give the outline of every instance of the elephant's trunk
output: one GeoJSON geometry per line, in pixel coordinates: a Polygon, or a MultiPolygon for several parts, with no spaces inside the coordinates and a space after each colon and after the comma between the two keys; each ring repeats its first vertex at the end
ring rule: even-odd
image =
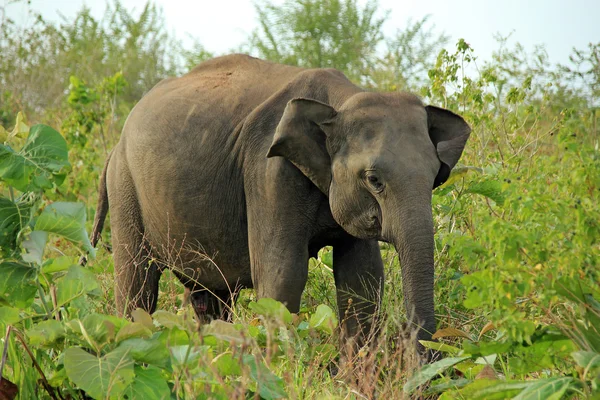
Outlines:
{"type": "Polygon", "coordinates": [[[405,198],[397,199],[398,203],[387,216],[383,218],[388,232],[388,238],[394,245],[399,255],[401,265],[404,301],[409,321],[420,327],[418,334],[418,339],[423,340],[431,339],[431,335],[435,332],[436,324],[434,310],[434,250],[433,223],[431,205],[431,191],[427,194],[405,198]]]}

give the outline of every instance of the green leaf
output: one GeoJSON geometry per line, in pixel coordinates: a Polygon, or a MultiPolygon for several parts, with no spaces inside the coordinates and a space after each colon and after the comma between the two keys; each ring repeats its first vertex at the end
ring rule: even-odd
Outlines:
{"type": "Polygon", "coordinates": [[[600,367],[600,354],[596,352],[590,351],[577,351],[572,353],[571,352],[572,358],[576,361],[578,365],[587,370],[595,369],[600,367]]]}
{"type": "Polygon", "coordinates": [[[99,294],[99,285],[94,274],[90,271],[78,265],[72,265],[65,276],[61,278],[57,281],[57,306],[61,306],[86,293],[99,294]]]}
{"type": "Polygon", "coordinates": [[[0,303],[6,303],[17,308],[23,309],[27,308],[32,304],[37,292],[37,287],[35,282],[35,278],[37,273],[36,269],[18,263],[5,261],[0,263],[0,303]]]}
{"type": "Polygon", "coordinates": [[[112,341],[115,337],[118,330],[122,329],[128,321],[123,318],[115,316],[96,313],[92,313],[85,316],[81,322],[86,336],[102,347],[105,344],[112,341]]]}
{"type": "Polygon", "coordinates": [[[266,400],[285,398],[287,397],[284,387],[284,381],[280,378],[271,372],[269,368],[263,363],[257,361],[255,355],[244,355],[243,360],[244,365],[248,366],[250,370],[250,376],[257,384],[260,397],[266,400]]]}
{"type": "Polygon", "coordinates": [[[472,382],[470,379],[460,378],[455,380],[451,380],[447,382],[431,386],[427,389],[426,394],[431,394],[440,393],[450,389],[456,389],[461,388],[472,382]]]}
{"type": "Polygon", "coordinates": [[[59,256],[61,257],[52,258],[44,262],[41,269],[42,273],[50,274],[53,273],[63,271],[68,269],[72,266],[77,265],[76,258],[69,256],[59,256]]]}
{"type": "Polygon", "coordinates": [[[501,182],[496,181],[492,180],[474,183],[464,192],[469,193],[478,194],[489,198],[499,205],[503,205],[505,198],[505,196],[502,190],[502,186],[501,182]]]}
{"type": "Polygon", "coordinates": [[[219,355],[211,362],[216,365],[217,369],[222,376],[228,376],[232,377],[237,376],[241,376],[242,372],[239,361],[233,357],[231,353],[227,352],[219,355]]]}
{"type": "Polygon", "coordinates": [[[4,197],[0,197],[0,256],[8,257],[16,251],[18,233],[25,227],[29,221],[31,216],[31,205],[27,203],[21,202],[16,203],[4,197]]]}
{"type": "Polygon", "coordinates": [[[151,331],[155,331],[157,329],[156,328],[153,322],[152,316],[146,311],[140,308],[137,308],[131,312],[131,317],[133,318],[134,322],[139,323],[144,326],[151,331]]]}
{"type": "Polygon", "coordinates": [[[425,366],[406,382],[403,389],[405,393],[412,393],[417,388],[430,380],[442,372],[460,362],[470,358],[468,355],[463,357],[454,357],[446,358],[425,366]]]}
{"type": "Polygon", "coordinates": [[[321,254],[320,255],[320,259],[323,264],[330,268],[333,268],[333,252],[330,250],[322,250],[321,254]]]}
{"type": "Polygon", "coordinates": [[[26,331],[30,344],[35,345],[43,345],[43,346],[51,344],[61,338],[65,336],[65,330],[61,322],[52,319],[50,320],[42,321],[26,331]]]}
{"type": "Polygon", "coordinates": [[[91,354],[80,348],[68,348],[64,353],[64,363],[69,379],[86,392],[87,394],[95,399],[104,399],[109,397],[120,398],[129,385],[133,382],[135,376],[134,371],[134,364],[127,351],[117,348],[103,357],[98,357],[91,354]]]}
{"type": "Polygon", "coordinates": [[[36,221],[35,230],[44,231],[57,234],[65,238],[84,250],[89,253],[90,257],[95,257],[95,249],[92,247],[85,229],[86,217],[85,205],[83,203],[61,202],[56,202],[47,206],[39,216],[36,221]]]}
{"type": "Polygon", "coordinates": [[[170,355],[166,343],[158,339],[158,334],[148,339],[134,338],[123,340],[117,347],[128,351],[130,355],[135,361],[163,367],[167,366],[170,359],[170,355]]]}
{"type": "Polygon", "coordinates": [[[220,320],[214,320],[208,325],[204,325],[202,331],[203,335],[209,335],[232,344],[248,344],[248,339],[244,337],[241,332],[237,329],[234,324],[230,323],[220,320]]]}
{"type": "Polygon", "coordinates": [[[324,344],[319,344],[311,348],[310,354],[313,359],[317,357],[321,360],[327,360],[327,362],[336,358],[339,354],[338,348],[330,343],[322,343],[324,344]]]}
{"type": "Polygon", "coordinates": [[[322,304],[317,307],[315,313],[311,317],[309,321],[309,326],[314,329],[320,332],[323,332],[329,335],[333,334],[334,329],[336,328],[338,323],[337,318],[334,311],[327,305],[322,304]]]}
{"type": "Polygon", "coordinates": [[[439,342],[427,341],[423,340],[419,340],[419,344],[420,343],[426,348],[432,349],[434,350],[446,352],[454,355],[459,353],[462,350],[456,347],[439,342]]]}
{"type": "Polygon", "coordinates": [[[477,400],[484,400],[507,399],[512,398],[520,392],[520,391],[528,386],[528,382],[509,382],[500,380],[478,379],[461,389],[449,398],[461,398],[477,400]]]}
{"type": "Polygon", "coordinates": [[[22,247],[27,251],[22,256],[23,261],[27,262],[34,263],[41,266],[42,264],[43,253],[46,245],[47,239],[47,233],[42,231],[32,231],[26,241],[22,241],[22,247]]]}
{"type": "Polygon", "coordinates": [[[179,328],[177,329],[185,330],[185,324],[182,316],[163,310],[158,310],[152,314],[152,318],[155,322],[164,327],[168,329],[179,328]]]}
{"type": "Polygon", "coordinates": [[[180,345],[178,346],[169,346],[169,350],[171,357],[172,365],[178,367],[182,369],[192,369],[198,366],[200,358],[204,355],[209,351],[209,346],[184,345],[180,345]]]}
{"type": "Polygon", "coordinates": [[[484,171],[480,168],[471,166],[457,166],[453,168],[449,177],[438,189],[446,187],[456,182],[460,179],[464,177],[471,171],[481,173],[484,171]]]}
{"type": "Polygon", "coordinates": [[[528,386],[513,399],[515,400],[536,400],[540,399],[549,400],[560,400],[573,381],[573,377],[557,377],[555,378],[543,379],[532,382],[527,382],[528,386]]]}
{"type": "Polygon", "coordinates": [[[20,151],[16,152],[8,145],[0,144],[0,179],[19,190],[25,192],[51,188],[53,183],[57,185],[61,184],[70,165],[68,161],[68,151],[66,141],[56,130],[48,126],[40,124],[32,127],[26,142],[20,151]]]}
{"type": "Polygon", "coordinates": [[[15,308],[3,306],[0,306],[0,326],[12,325],[20,321],[20,311],[15,308]]]}
{"type": "Polygon", "coordinates": [[[134,369],[135,374],[135,378],[128,388],[123,393],[130,400],[146,400],[151,399],[162,400],[171,398],[171,392],[169,387],[159,368],[151,366],[146,368],[136,365],[134,369]]]}
{"type": "Polygon", "coordinates": [[[249,302],[249,308],[256,313],[272,319],[283,321],[284,323],[289,324],[292,322],[292,318],[291,314],[287,308],[281,303],[273,299],[269,298],[262,298],[255,302],[249,302]]]}
{"type": "Polygon", "coordinates": [[[132,322],[134,323],[129,323],[122,327],[118,332],[114,341],[118,343],[126,339],[137,337],[149,337],[152,335],[152,331],[145,326],[141,323],[137,322],[132,322]]]}
{"type": "Polygon", "coordinates": [[[24,137],[29,133],[30,129],[28,125],[24,122],[25,119],[22,113],[23,112],[18,112],[17,115],[15,125],[13,129],[7,137],[6,140],[9,141],[14,137],[24,137]]]}

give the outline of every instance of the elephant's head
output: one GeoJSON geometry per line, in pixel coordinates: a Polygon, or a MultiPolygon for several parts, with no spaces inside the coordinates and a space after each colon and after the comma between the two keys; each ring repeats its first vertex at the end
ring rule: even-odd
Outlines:
{"type": "Polygon", "coordinates": [[[432,106],[424,106],[416,96],[404,93],[385,94],[364,92],[351,96],[337,111],[329,105],[311,99],[293,99],[287,105],[267,156],[283,156],[295,165],[322,191],[328,196],[333,217],[348,233],[359,238],[383,240],[394,244],[400,257],[406,308],[421,327],[419,338],[427,338],[435,329],[433,298],[434,271],[433,262],[434,247],[431,203],[432,189],[444,182],[459,159],[470,133],[470,128],[462,118],[452,112],[432,106]]]}

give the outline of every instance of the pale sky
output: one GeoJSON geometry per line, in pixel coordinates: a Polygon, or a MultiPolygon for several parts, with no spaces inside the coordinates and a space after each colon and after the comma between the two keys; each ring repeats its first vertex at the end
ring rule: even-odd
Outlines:
{"type": "MultiPolygon", "coordinates": [[[[486,59],[498,46],[493,37],[496,32],[505,35],[512,34],[510,43],[519,42],[529,51],[539,44],[544,45],[552,62],[566,62],[573,47],[583,49],[591,42],[600,42],[600,0],[508,0],[504,1],[474,0],[428,0],[424,1],[392,0],[379,0],[380,11],[391,10],[384,28],[386,34],[391,35],[396,29],[405,27],[407,19],[417,20],[431,13],[430,22],[436,25],[436,31],[444,32],[452,38],[448,47],[453,50],[457,39],[464,38],[473,48],[480,59],[486,59]]],[[[240,45],[258,24],[252,0],[153,0],[163,9],[169,31],[185,41],[188,35],[198,39],[211,53],[223,54],[240,45]]],[[[93,15],[101,17],[106,6],[106,0],[31,0],[31,8],[41,13],[46,19],[59,21],[59,12],[68,18],[73,17],[84,4],[91,8],[93,15]]],[[[27,6],[21,3],[6,5],[9,0],[0,0],[0,4],[4,3],[7,16],[23,24],[31,22],[31,17],[27,17],[27,6]]],[[[127,9],[141,10],[147,0],[120,0],[127,9]]],[[[277,4],[283,0],[273,0],[277,4]]],[[[358,0],[361,5],[366,0],[358,0]]]]}

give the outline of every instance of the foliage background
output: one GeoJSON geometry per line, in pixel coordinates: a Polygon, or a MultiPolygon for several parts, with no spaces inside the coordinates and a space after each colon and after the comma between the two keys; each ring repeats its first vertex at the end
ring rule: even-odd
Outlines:
{"type": "MultiPolygon", "coordinates": [[[[530,53],[500,37],[492,60],[481,63],[465,37],[451,53],[442,48],[449,41],[423,18],[388,38],[381,32],[386,16],[375,1],[361,5],[355,0],[300,0],[276,5],[262,0],[255,5],[260,24],[239,49],[270,60],[308,67],[336,67],[365,88],[385,91],[408,90],[419,93],[427,102],[448,108],[466,117],[474,132],[459,166],[448,182],[433,193],[436,234],[436,307],[439,342],[424,344],[441,351],[447,358],[422,368],[411,348],[411,328],[405,324],[398,262],[393,250],[381,244],[386,266],[383,333],[372,351],[360,351],[350,363],[337,364],[337,336],[330,248],[322,250],[318,260],[311,260],[310,276],[300,315],[294,317],[278,304],[265,300],[255,301],[252,291],[242,293],[232,324],[215,322],[198,330],[179,283],[168,274],[161,281],[160,311],[151,316],[139,311],[132,322],[113,317],[112,259],[104,247],[85,268],[76,266],[79,254],[91,250],[87,237],[95,210],[98,176],[131,108],[159,79],[183,73],[211,55],[198,42],[186,49],[166,31],[161,11],[151,3],[136,17],[114,0],[100,20],[84,9],[75,18],[55,24],[39,16],[26,28],[4,19],[0,31],[0,118],[2,148],[0,154],[0,327],[4,333],[0,393],[12,399],[15,383],[19,398],[282,398],[400,398],[418,394],[454,398],[598,398],[600,381],[600,165],[598,119],[600,80],[600,42],[575,50],[568,65],[551,65],[542,47],[530,53]]],[[[110,229],[105,230],[104,243],[110,244],[110,229]]]]}

